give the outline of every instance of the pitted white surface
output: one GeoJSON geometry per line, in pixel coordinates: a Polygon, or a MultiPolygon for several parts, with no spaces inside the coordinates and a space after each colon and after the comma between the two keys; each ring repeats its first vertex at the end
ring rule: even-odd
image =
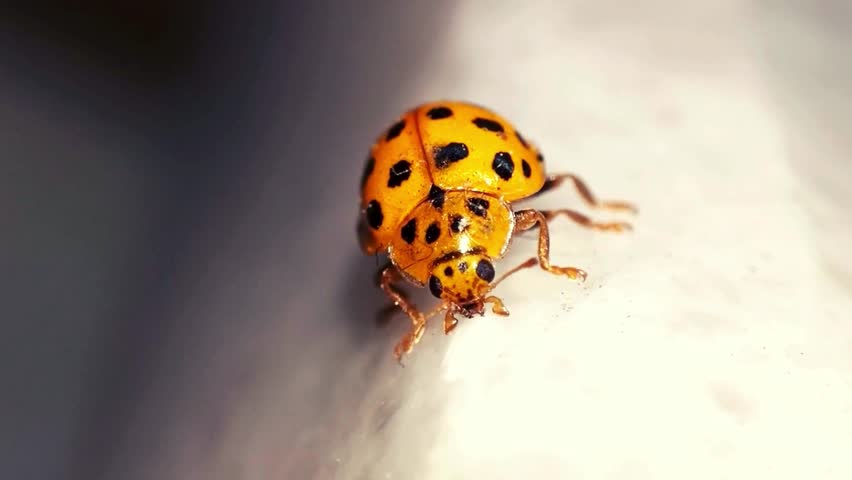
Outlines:
{"type": "MultiPolygon", "coordinates": [[[[827,273],[804,199],[823,195],[802,181],[789,146],[789,128],[767,83],[775,80],[760,63],[761,48],[747,18],[754,13],[737,1],[701,7],[659,2],[655,10],[612,6],[524,7],[469,1],[459,7],[445,57],[437,57],[426,71],[453,71],[459,75],[434,78],[417,95],[471,98],[499,109],[543,146],[550,170],[578,172],[599,196],[637,201],[641,209],[632,234],[614,235],[587,231],[560,220],[551,227],[554,263],[581,266],[591,274],[583,287],[534,269],[521,272],[498,289],[513,316],[468,320],[447,340],[436,323],[407,363],[404,391],[400,408],[387,428],[387,449],[377,454],[369,441],[355,441],[349,453],[350,473],[368,471],[371,478],[555,478],[845,478],[852,474],[852,461],[840,445],[852,445],[852,308],[848,288],[827,273]],[[420,435],[424,423],[435,436],[413,452],[403,446],[420,435]],[[482,38],[516,39],[494,55],[482,38]]],[[[533,202],[542,206],[583,206],[568,188],[533,202]]],[[[535,250],[533,241],[516,240],[505,266],[523,260],[535,250]]],[[[822,166],[839,170],[842,157],[822,166]]],[[[625,218],[593,211],[595,218],[625,218]]]]}

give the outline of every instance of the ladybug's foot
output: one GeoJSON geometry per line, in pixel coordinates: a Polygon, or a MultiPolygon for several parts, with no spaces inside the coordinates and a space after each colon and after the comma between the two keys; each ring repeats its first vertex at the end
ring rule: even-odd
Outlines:
{"type": "Polygon", "coordinates": [[[492,308],[492,312],[498,315],[505,316],[509,316],[509,310],[505,306],[501,299],[495,296],[490,296],[484,299],[484,303],[489,303],[493,304],[492,308]]]}
{"type": "Polygon", "coordinates": [[[444,334],[449,334],[453,330],[454,330],[458,323],[458,321],[455,317],[453,309],[448,309],[444,318],[444,324],[443,322],[444,330],[444,334]]]}
{"type": "Polygon", "coordinates": [[[425,318],[421,318],[420,320],[415,322],[410,332],[404,336],[402,338],[395,347],[394,351],[394,355],[398,361],[401,360],[402,356],[411,352],[413,348],[420,340],[425,330],[425,318]]]}
{"type": "Polygon", "coordinates": [[[583,270],[578,268],[572,267],[563,267],[548,265],[546,266],[542,265],[542,267],[549,272],[558,275],[564,275],[572,279],[580,282],[584,282],[588,274],[583,270]]]}
{"type": "Polygon", "coordinates": [[[560,209],[556,210],[544,210],[541,212],[548,221],[559,215],[567,216],[571,220],[584,227],[596,230],[603,231],[614,232],[618,233],[632,230],[632,226],[628,223],[624,222],[595,222],[587,216],[574,210],[568,209],[560,209]]]}
{"type": "MultiPolygon", "coordinates": [[[[587,274],[585,271],[575,267],[564,267],[551,265],[549,255],[549,232],[545,214],[536,210],[529,209],[516,212],[516,217],[515,232],[527,230],[538,225],[539,229],[538,262],[542,269],[554,274],[567,276],[573,280],[585,281],[587,274]]],[[[517,268],[522,268],[531,264],[529,260],[517,268]]]]}

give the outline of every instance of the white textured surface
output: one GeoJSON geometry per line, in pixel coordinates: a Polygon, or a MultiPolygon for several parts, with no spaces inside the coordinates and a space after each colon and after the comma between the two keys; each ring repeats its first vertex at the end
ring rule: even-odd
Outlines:
{"type": "MultiPolygon", "coordinates": [[[[848,67],[829,60],[844,57],[842,11],[759,7],[743,2],[647,2],[640,7],[621,2],[463,2],[446,13],[450,30],[435,40],[434,55],[421,59],[423,75],[388,112],[434,97],[464,98],[491,106],[511,119],[543,147],[550,169],[578,172],[599,196],[635,201],[641,209],[632,234],[614,235],[586,231],[562,220],[552,226],[553,263],[581,266],[591,274],[584,286],[531,269],[518,274],[498,289],[513,316],[465,320],[449,338],[434,323],[402,369],[391,360],[391,348],[405,328],[400,317],[392,328],[371,332],[368,318],[383,300],[363,293],[375,266],[370,258],[355,264],[352,272],[340,272],[355,254],[352,233],[354,211],[341,210],[342,193],[319,191],[315,215],[300,225],[292,245],[311,244],[281,261],[274,240],[246,235],[235,241],[241,256],[207,269],[220,277],[196,287],[210,295],[181,309],[182,320],[234,316],[252,327],[213,331],[204,341],[178,335],[163,360],[166,373],[182,350],[181,341],[205,342],[217,354],[185,360],[178,399],[163,415],[154,401],[139,418],[166,418],[151,478],[232,478],[452,479],[461,478],[852,479],[852,346],[849,194],[849,87],[833,79],[850,77],[848,67]],[[275,278],[312,271],[286,291],[276,291],[275,278]],[[340,330],[340,318],[350,316],[366,325],[353,335],[340,330]],[[239,278],[226,275],[235,264],[247,265],[239,278]],[[234,301],[237,282],[250,292],[234,301]],[[250,322],[253,312],[265,312],[267,320],[250,322]]],[[[528,257],[536,246],[531,237],[517,240],[502,269],[528,257]]],[[[582,205],[568,188],[535,201],[540,206],[582,205]]],[[[281,218],[279,205],[243,220],[255,227],[281,218]]],[[[332,184],[355,191],[351,168],[332,184]]],[[[279,188],[270,177],[268,197],[279,188]]]]}
{"type": "MultiPolygon", "coordinates": [[[[543,146],[551,169],[578,171],[600,196],[625,198],[641,205],[634,234],[621,236],[592,233],[558,221],[552,229],[554,262],[582,266],[591,273],[586,286],[580,287],[533,269],[518,274],[499,289],[513,316],[466,321],[450,341],[432,329],[408,363],[404,383],[374,387],[375,401],[400,394],[399,410],[384,429],[381,447],[356,435],[346,455],[345,478],[632,478],[851,478],[852,461],[845,446],[852,445],[852,310],[848,288],[826,273],[805,206],[807,198],[820,195],[797,178],[785,131],[754,48],[748,10],[730,1],[699,9],[658,2],[655,10],[626,7],[615,17],[607,7],[584,6],[543,12],[540,8],[489,7],[490,2],[464,2],[447,43],[454,46],[428,69],[459,72],[458,77],[439,79],[422,90],[422,98],[451,94],[497,105],[543,146]],[[501,44],[501,54],[480,56],[484,38],[515,39],[501,44]],[[422,444],[423,429],[435,436],[422,444]]],[[[580,204],[568,189],[541,199],[538,205],[580,204]]],[[[518,262],[535,250],[532,241],[518,241],[506,264],[518,262]]],[[[838,169],[841,157],[826,165],[838,169]]]]}

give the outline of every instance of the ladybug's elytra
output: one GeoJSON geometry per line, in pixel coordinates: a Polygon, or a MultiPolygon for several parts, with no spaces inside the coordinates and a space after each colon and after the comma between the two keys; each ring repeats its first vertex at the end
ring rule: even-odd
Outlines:
{"type": "Polygon", "coordinates": [[[546,271],[583,282],[587,273],[578,268],[550,265],[547,221],[561,214],[583,226],[599,230],[619,232],[631,229],[630,224],[619,222],[599,223],[574,210],[513,209],[514,203],[547,192],[569,179],[589,207],[636,213],[636,207],[623,201],[598,201],[578,176],[568,173],[546,176],[543,154],[506,120],[491,110],[465,102],[444,101],[425,103],[410,109],[377,138],[372,147],[361,178],[361,212],[358,223],[359,244],[365,254],[387,253],[390,261],[379,272],[379,286],[412,321],[412,328],[397,344],[393,354],[398,358],[411,351],[422,335],[428,318],[445,310],[444,331],[448,334],[457,324],[456,313],[467,317],[484,314],[485,304],[491,304],[493,313],[509,315],[500,298],[489,295],[496,285],[513,273],[537,264],[546,271]],[[537,227],[539,231],[538,254],[496,278],[494,262],[505,254],[514,234],[537,227]],[[429,290],[442,303],[428,314],[421,313],[395,283],[402,279],[429,290]]]}

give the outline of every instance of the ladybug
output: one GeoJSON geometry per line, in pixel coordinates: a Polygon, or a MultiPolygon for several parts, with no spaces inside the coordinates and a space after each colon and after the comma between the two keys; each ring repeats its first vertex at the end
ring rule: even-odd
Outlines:
{"type": "Polygon", "coordinates": [[[547,175],[542,152],[502,116],[482,106],[460,101],[435,101],[421,104],[405,112],[376,139],[370,150],[360,181],[361,201],[357,229],[360,248],[367,256],[386,252],[389,262],[378,271],[377,284],[412,321],[411,330],[395,345],[394,354],[397,359],[410,352],[423,334],[427,319],[445,310],[444,331],[448,335],[457,325],[457,314],[467,318],[484,314],[486,305],[491,305],[494,314],[509,315],[502,301],[490,293],[500,282],[517,271],[538,265],[545,271],[579,281],[585,280],[587,272],[575,267],[550,264],[548,222],[560,214],[582,226],[598,230],[618,232],[632,229],[627,222],[599,223],[572,209],[544,210],[514,208],[516,202],[534,197],[570,181],[589,207],[636,213],[636,207],[624,201],[598,201],[580,178],[570,173],[547,175]],[[505,254],[514,235],[535,228],[539,229],[537,255],[497,277],[494,263],[505,254]],[[403,279],[418,287],[426,287],[442,303],[426,315],[417,308],[398,286],[403,279]]]}

